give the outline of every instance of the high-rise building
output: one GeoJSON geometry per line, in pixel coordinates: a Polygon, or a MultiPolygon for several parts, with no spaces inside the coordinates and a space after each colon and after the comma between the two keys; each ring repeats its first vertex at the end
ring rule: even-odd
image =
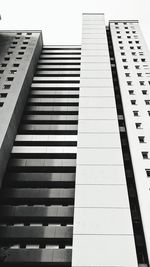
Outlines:
{"type": "Polygon", "coordinates": [[[43,45],[41,31],[0,31],[0,179],[1,183],[0,196],[0,258],[1,266],[16,266],[109,267],[148,267],[150,262],[150,86],[150,56],[137,20],[110,21],[109,26],[105,26],[104,15],[99,13],[84,13],[83,17],[82,34],[82,42],[80,46],[43,45]]]}

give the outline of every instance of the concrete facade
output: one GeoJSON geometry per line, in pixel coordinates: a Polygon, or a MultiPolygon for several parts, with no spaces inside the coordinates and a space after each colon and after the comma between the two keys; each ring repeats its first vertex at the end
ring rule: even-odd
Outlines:
{"type": "Polygon", "coordinates": [[[83,266],[137,266],[137,262],[131,218],[122,154],[116,108],[114,92],[112,80],[110,63],[104,18],[104,14],[83,14],[83,20],[82,43],[81,61],[80,90],[78,134],[77,159],[75,195],[74,227],[73,234],[73,252],[72,267],[83,266]],[[108,125],[112,122],[111,128],[103,128],[102,125],[108,125]]]}
{"type": "Polygon", "coordinates": [[[1,65],[0,72],[2,76],[0,80],[0,123],[1,127],[0,134],[0,170],[1,168],[0,177],[0,185],[1,185],[4,174],[15,138],[17,130],[21,117],[26,101],[34,73],[34,70],[42,48],[42,37],[40,32],[18,32],[0,31],[0,37],[1,41],[0,50],[0,59],[1,65]]]}

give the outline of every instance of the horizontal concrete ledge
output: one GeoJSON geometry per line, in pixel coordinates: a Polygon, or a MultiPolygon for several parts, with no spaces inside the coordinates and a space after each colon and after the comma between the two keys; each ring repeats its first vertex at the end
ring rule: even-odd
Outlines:
{"type": "Polygon", "coordinates": [[[140,21],[136,20],[109,20],[109,23],[119,22],[117,23],[121,22],[125,22],[130,23],[130,22],[137,23],[140,21]]]}
{"type": "Polygon", "coordinates": [[[82,13],[82,15],[104,15],[104,13],[82,13]]]}

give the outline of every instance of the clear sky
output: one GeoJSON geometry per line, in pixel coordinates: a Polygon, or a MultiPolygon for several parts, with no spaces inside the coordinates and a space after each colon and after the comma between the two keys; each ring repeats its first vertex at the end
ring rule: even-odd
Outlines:
{"type": "Polygon", "coordinates": [[[43,34],[44,44],[81,44],[82,16],[82,12],[96,12],[105,13],[106,24],[108,24],[108,20],[115,19],[138,19],[143,33],[150,50],[150,0],[23,0],[25,1],[17,0],[0,0],[0,12],[2,19],[0,23],[0,28],[3,30],[7,29],[8,30],[42,30],[43,34]]]}

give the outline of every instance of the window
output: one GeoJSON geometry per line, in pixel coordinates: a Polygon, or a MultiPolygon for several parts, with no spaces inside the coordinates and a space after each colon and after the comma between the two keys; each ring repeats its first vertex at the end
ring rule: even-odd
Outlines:
{"type": "Polygon", "coordinates": [[[141,46],[137,46],[137,49],[141,49],[141,46]]]}
{"type": "Polygon", "coordinates": [[[125,48],[122,46],[120,46],[120,49],[123,50],[125,48]]]}
{"type": "Polygon", "coordinates": [[[2,63],[0,66],[2,67],[6,67],[8,65],[6,63],[2,63]]]}
{"type": "Polygon", "coordinates": [[[127,81],[127,85],[130,86],[132,86],[132,84],[133,86],[132,81],[127,81]]]}
{"type": "Polygon", "coordinates": [[[139,111],[133,111],[134,116],[139,116],[139,111]]]}
{"type": "Polygon", "coordinates": [[[11,85],[9,84],[4,84],[3,89],[10,89],[11,85]]]}
{"type": "Polygon", "coordinates": [[[0,70],[0,74],[3,74],[4,70],[0,70]]]}
{"type": "Polygon", "coordinates": [[[133,58],[133,62],[138,62],[138,59],[137,58],[133,58]]]}
{"type": "Polygon", "coordinates": [[[5,102],[0,102],[0,107],[2,107],[4,103],[5,102]]]}
{"type": "Polygon", "coordinates": [[[130,95],[134,95],[134,90],[130,90],[128,91],[130,95]]]}
{"type": "Polygon", "coordinates": [[[136,70],[137,69],[140,69],[140,65],[135,65],[136,70]]]}
{"type": "Polygon", "coordinates": [[[142,151],[142,155],[143,159],[148,159],[148,152],[144,151],[143,153],[142,151]]]}
{"type": "Polygon", "coordinates": [[[27,35],[32,35],[32,32],[27,32],[27,35]]]}
{"type": "Polygon", "coordinates": [[[130,77],[130,73],[125,73],[126,78],[127,77],[130,77]]]}
{"type": "Polygon", "coordinates": [[[136,55],[136,52],[131,52],[132,55],[136,55]]]}
{"type": "Polygon", "coordinates": [[[145,58],[141,58],[142,63],[143,62],[146,62],[146,59],[145,58]]]}
{"type": "Polygon", "coordinates": [[[146,111],[148,112],[148,116],[150,116],[150,111],[146,111]]]}
{"type": "Polygon", "coordinates": [[[19,55],[23,55],[25,53],[23,52],[18,52],[19,55]]]}
{"type": "Polygon", "coordinates": [[[125,52],[121,52],[121,55],[124,56],[125,56],[125,52]]]}
{"type": "Polygon", "coordinates": [[[146,170],[147,177],[150,177],[150,169],[146,169],[145,172],[146,170]]]}
{"type": "Polygon", "coordinates": [[[10,74],[15,74],[17,71],[18,70],[10,70],[10,74]]]}
{"type": "Polygon", "coordinates": [[[7,81],[13,81],[14,77],[7,77],[7,81]]]}
{"type": "Polygon", "coordinates": [[[150,105],[150,100],[145,100],[145,104],[148,105],[150,105]]]}
{"type": "Polygon", "coordinates": [[[139,41],[135,41],[136,44],[139,44],[139,41]]]}
{"type": "Polygon", "coordinates": [[[131,51],[133,49],[135,48],[132,46],[130,46],[131,51]]]}
{"type": "Polygon", "coordinates": [[[147,90],[142,90],[142,94],[145,95],[147,95],[148,91],[147,93],[147,90]]]}
{"type": "Polygon", "coordinates": [[[16,63],[15,64],[14,62],[13,67],[19,67],[20,64],[16,63]]]}
{"type": "Polygon", "coordinates": [[[127,62],[127,59],[122,59],[122,62],[127,62]]]}
{"type": "Polygon", "coordinates": [[[7,93],[0,93],[0,98],[5,98],[7,95],[7,93]]]}
{"type": "Polygon", "coordinates": [[[145,82],[143,81],[139,81],[140,85],[143,86],[145,85],[145,82]]]}
{"type": "Polygon", "coordinates": [[[21,49],[24,50],[27,48],[24,46],[22,46],[21,49]]]}
{"type": "Polygon", "coordinates": [[[10,59],[10,57],[6,56],[3,58],[7,61],[11,60],[10,59]]]}
{"type": "Polygon", "coordinates": [[[22,32],[17,32],[17,35],[22,35],[22,32]]]}
{"type": "Polygon", "coordinates": [[[131,104],[134,105],[136,105],[136,103],[137,105],[136,100],[131,100],[131,104]]]}
{"type": "Polygon", "coordinates": [[[126,66],[122,66],[125,68],[123,69],[128,69],[128,68],[127,64],[126,66]]]}
{"type": "Polygon", "coordinates": [[[135,123],[136,129],[142,129],[142,123],[135,123]]]}
{"type": "Polygon", "coordinates": [[[145,137],[143,136],[139,136],[138,138],[140,143],[145,143],[145,137]]]}
{"type": "Polygon", "coordinates": [[[139,77],[142,77],[142,73],[137,73],[138,78],[139,77]]]}

